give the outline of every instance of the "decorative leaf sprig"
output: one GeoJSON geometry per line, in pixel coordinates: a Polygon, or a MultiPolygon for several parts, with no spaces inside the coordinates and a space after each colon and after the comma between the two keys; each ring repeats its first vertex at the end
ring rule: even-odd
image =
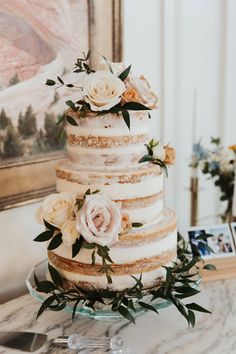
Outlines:
{"type": "Polygon", "coordinates": [[[148,151],[148,154],[144,155],[139,161],[139,163],[148,162],[152,162],[152,163],[160,166],[163,170],[167,178],[168,176],[168,169],[166,163],[158,158],[157,159],[154,155],[153,149],[159,144],[159,142],[152,139],[148,144],[144,144],[146,147],[148,151]]]}
{"type": "Polygon", "coordinates": [[[61,245],[62,241],[62,235],[60,230],[56,227],[50,224],[44,220],[45,228],[46,226],[46,231],[43,232],[36,237],[33,241],[39,242],[43,242],[51,240],[49,244],[48,245],[48,250],[52,250],[55,249],[61,245]]]}
{"type": "MultiPolygon", "coordinates": [[[[99,290],[92,287],[89,289],[84,289],[74,283],[74,289],[66,290],[63,287],[63,280],[57,271],[51,265],[49,271],[51,275],[52,281],[40,281],[35,274],[35,280],[36,290],[50,295],[43,303],[39,309],[37,317],[39,316],[47,309],[55,311],[60,311],[69,303],[73,303],[73,308],[72,319],[75,315],[78,305],[84,305],[95,310],[97,303],[107,304],[111,311],[117,312],[129,321],[133,323],[135,322],[134,316],[137,309],[141,307],[145,310],[149,310],[158,314],[158,310],[165,307],[172,303],[188,322],[189,326],[195,327],[195,312],[211,313],[210,311],[193,302],[185,303],[186,299],[199,293],[198,285],[200,268],[199,263],[204,261],[199,257],[193,257],[189,249],[189,245],[178,232],[178,255],[177,259],[172,266],[164,267],[166,270],[166,280],[152,287],[145,288],[142,283],[142,275],[138,278],[132,277],[135,283],[133,287],[118,291],[112,290],[108,288],[99,290]],[[166,302],[158,303],[158,299],[166,300],[166,302]]],[[[107,258],[107,250],[100,249],[101,257],[107,258]]],[[[209,264],[204,266],[205,269],[214,270],[213,266],[209,264]]]]}
{"type": "Polygon", "coordinates": [[[111,284],[112,283],[111,272],[113,272],[113,270],[109,264],[106,262],[113,263],[114,263],[111,258],[110,259],[109,252],[110,250],[108,246],[102,246],[96,243],[89,243],[85,242],[84,245],[85,248],[89,249],[93,249],[93,251],[91,257],[91,265],[93,266],[95,265],[96,255],[98,255],[102,260],[102,265],[100,269],[100,272],[105,274],[108,282],[108,284],[111,284]]]}

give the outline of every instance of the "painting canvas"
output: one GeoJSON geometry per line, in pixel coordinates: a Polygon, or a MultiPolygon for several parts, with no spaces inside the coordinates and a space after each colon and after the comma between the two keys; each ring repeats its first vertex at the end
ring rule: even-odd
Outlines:
{"type": "Polygon", "coordinates": [[[81,56],[83,51],[87,51],[89,46],[88,7],[87,1],[81,0],[66,0],[62,1],[54,0],[21,1],[17,0],[0,1],[0,49],[0,58],[1,62],[0,73],[0,164],[4,164],[6,159],[20,157],[28,157],[32,155],[46,153],[64,148],[64,140],[58,138],[58,131],[55,127],[55,122],[63,112],[67,96],[73,97],[73,93],[68,87],[57,90],[50,89],[44,85],[47,78],[61,76],[66,80],[68,72],[73,68],[73,64],[78,56],[81,56]]]}
{"type": "MultiPolygon", "coordinates": [[[[114,51],[113,43],[118,42],[114,31],[119,32],[120,10],[121,1],[95,0],[0,0],[0,157],[0,210],[20,204],[27,200],[33,200],[51,193],[55,190],[55,163],[64,156],[65,138],[59,136],[59,129],[55,124],[66,109],[65,100],[78,100],[78,90],[64,86],[56,89],[45,85],[46,79],[56,79],[58,75],[66,82],[79,84],[75,74],[71,77],[76,59],[91,49],[93,53],[102,53],[110,59],[120,59],[113,55],[114,51]],[[106,22],[102,21],[105,15],[106,22]]],[[[94,64],[95,58],[91,54],[91,59],[94,64]]]]}

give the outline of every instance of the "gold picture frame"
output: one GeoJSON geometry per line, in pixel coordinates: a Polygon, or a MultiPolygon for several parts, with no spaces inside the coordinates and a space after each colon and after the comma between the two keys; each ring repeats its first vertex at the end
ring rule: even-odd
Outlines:
{"type": "MultiPolygon", "coordinates": [[[[56,191],[55,182],[55,164],[61,159],[65,158],[65,153],[61,152],[54,152],[40,155],[34,155],[34,158],[21,158],[5,160],[0,166],[0,210],[4,210],[15,207],[39,201],[47,195],[56,191]]],[[[91,50],[91,61],[95,64],[97,54],[102,54],[112,61],[122,61],[123,56],[122,39],[123,34],[122,23],[122,0],[87,0],[88,16],[88,20],[89,46],[91,50]]]]}

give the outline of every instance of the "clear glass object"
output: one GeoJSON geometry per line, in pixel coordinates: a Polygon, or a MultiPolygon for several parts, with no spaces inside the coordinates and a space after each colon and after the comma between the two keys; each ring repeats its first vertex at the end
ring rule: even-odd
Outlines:
{"type": "MultiPolygon", "coordinates": [[[[36,286],[34,280],[34,272],[40,280],[45,280],[46,272],[47,272],[48,260],[46,259],[33,267],[27,277],[26,281],[26,285],[31,295],[36,299],[42,303],[49,295],[42,293],[36,292],[36,286]]],[[[82,305],[78,305],[75,313],[93,318],[100,320],[118,320],[124,318],[120,314],[106,308],[106,305],[99,304],[99,308],[94,311],[94,310],[81,304],[82,305]]],[[[157,309],[165,308],[171,305],[170,301],[160,299],[156,299],[158,300],[152,302],[152,306],[153,306],[157,309]]],[[[140,306],[136,305],[136,312],[132,312],[132,316],[137,316],[143,314],[146,310],[140,306]]],[[[73,304],[70,306],[69,304],[62,310],[69,313],[73,313],[73,304]]],[[[120,354],[124,352],[120,353],[114,349],[114,354],[120,354]]]]}

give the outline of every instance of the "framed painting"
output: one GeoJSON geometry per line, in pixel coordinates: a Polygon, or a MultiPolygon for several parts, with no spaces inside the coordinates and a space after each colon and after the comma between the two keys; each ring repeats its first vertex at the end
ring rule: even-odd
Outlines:
{"type": "Polygon", "coordinates": [[[77,58],[90,49],[92,65],[96,65],[99,53],[114,61],[122,61],[122,0],[37,0],[14,1],[0,1],[0,56],[1,60],[0,77],[0,210],[36,201],[55,190],[55,164],[65,156],[65,138],[60,139],[56,122],[65,109],[65,101],[75,95],[71,88],[63,88],[56,91],[45,86],[46,79],[58,76],[67,78],[72,69],[77,58]]]}

